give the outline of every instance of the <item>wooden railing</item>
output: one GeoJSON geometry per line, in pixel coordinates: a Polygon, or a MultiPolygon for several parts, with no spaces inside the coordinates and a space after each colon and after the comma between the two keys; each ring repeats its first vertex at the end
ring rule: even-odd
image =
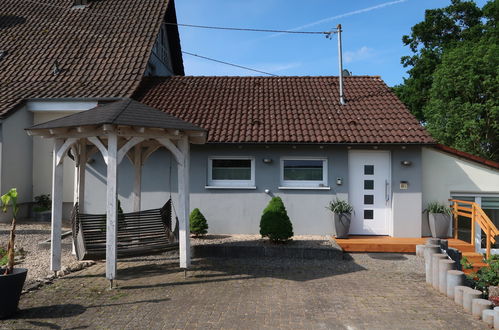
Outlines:
{"type": "Polygon", "coordinates": [[[475,221],[486,235],[486,258],[489,259],[491,247],[496,241],[496,236],[499,236],[499,231],[494,224],[477,203],[473,202],[451,199],[448,200],[452,203],[451,208],[454,221],[454,238],[458,239],[458,216],[462,216],[471,219],[471,243],[475,248],[475,221]],[[459,205],[461,204],[465,204],[467,206],[459,205]]]}

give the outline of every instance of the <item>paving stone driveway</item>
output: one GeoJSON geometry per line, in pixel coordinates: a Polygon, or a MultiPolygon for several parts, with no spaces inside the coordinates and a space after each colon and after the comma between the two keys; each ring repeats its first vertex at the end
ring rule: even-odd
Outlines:
{"type": "Polygon", "coordinates": [[[57,328],[154,329],[168,328],[185,329],[225,328],[230,329],[291,328],[376,329],[462,329],[485,328],[484,324],[467,315],[450,300],[429,288],[424,282],[423,262],[412,255],[355,254],[347,261],[311,261],[256,259],[197,259],[185,278],[174,257],[156,257],[120,262],[118,289],[107,290],[108,283],[103,277],[104,265],[100,264],[58,280],[53,284],[36,291],[23,295],[20,306],[22,310],[14,320],[0,321],[0,328],[57,328]]]}

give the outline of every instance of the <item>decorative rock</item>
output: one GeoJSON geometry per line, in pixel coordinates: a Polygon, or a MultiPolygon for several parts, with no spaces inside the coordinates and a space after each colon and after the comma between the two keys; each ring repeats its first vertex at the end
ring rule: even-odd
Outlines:
{"type": "Polygon", "coordinates": [[[474,290],[470,288],[471,289],[463,291],[463,307],[466,312],[471,313],[472,313],[472,301],[475,299],[480,299],[482,295],[482,292],[478,290],[474,290]]]}
{"type": "Polygon", "coordinates": [[[493,326],[494,324],[494,329],[499,329],[499,307],[495,307],[493,311],[494,311],[494,321],[493,326]]]}
{"type": "Polygon", "coordinates": [[[447,287],[447,295],[450,299],[455,297],[455,287],[460,286],[462,286],[464,282],[465,276],[464,272],[456,270],[448,270],[447,273],[446,285],[447,287]]]}
{"type": "Polygon", "coordinates": [[[484,311],[483,309],[482,315],[481,317],[484,322],[491,327],[493,327],[494,323],[494,310],[490,309],[485,309],[484,311]]]}
{"type": "Polygon", "coordinates": [[[442,241],[438,238],[428,238],[426,242],[426,245],[438,245],[438,246],[440,245],[440,241],[442,241]]]}
{"type": "Polygon", "coordinates": [[[448,271],[453,269],[454,265],[454,260],[443,259],[439,260],[438,281],[439,281],[438,286],[439,291],[444,294],[447,294],[447,273],[448,271]]]}
{"type": "Polygon", "coordinates": [[[489,293],[489,297],[494,297],[499,296],[499,286],[489,286],[488,289],[489,293]]]}
{"type": "Polygon", "coordinates": [[[461,306],[463,306],[463,301],[464,291],[470,290],[472,289],[466,286],[456,286],[454,289],[454,299],[455,303],[461,306]]]}
{"type": "Polygon", "coordinates": [[[480,318],[481,317],[484,310],[489,309],[492,307],[492,302],[486,299],[473,299],[472,302],[472,315],[478,318],[480,318]]]}
{"type": "Polygon", "coordinates": [[[431,256],[432,270],[432,276],[431,283],[434,288],[438,290],[439,286],[439,265],[440,259],[446,259],[448,255],[441,253],[436,253],[431,256]]]}
{"type": "Polygon", "coordinates": [[[429,245],[427,244],[425,249],[424,249],[425,269],[426,277],[426,281],[427,283],[431,283],[432,274],[432,270],[431,255],[435,254],[440,252],[440,249],[438,245],[429,245]]]}
{"type": "Polygon", "coordinates": [[[426,247],[426,245],[416,245],[416,255],[420,257],[424,257],[424,251],[426,247]]]}

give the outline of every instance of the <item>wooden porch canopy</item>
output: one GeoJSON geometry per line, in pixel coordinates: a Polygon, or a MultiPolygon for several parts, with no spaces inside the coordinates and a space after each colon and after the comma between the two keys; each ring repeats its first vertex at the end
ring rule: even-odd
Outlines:
{"type": "Polygon", "coordinates": [[[190,264],[189,219],[189,187],[190,143],[201,144],[206,143],[207,131],[201,128],[131,99],[125,99],[96,107],[92,109],[37,125],[26,129],[28,134],[54,139],[53,152],[51,256],[51,271],[58,271],[61,267],[61,233],[63,178],[63,160],[70,150],[76,162],[77,167],[75,182],[75,202],[79,203],[81,211],[84,205],[85,173],[87,160],[94,152],[100,152],[107,166],[107,204],[106,237],[106,278],[112,281],[116,276],[117,242],[117,179],[118,166],[125,157],[129,158],[135,166],[134,197],[134,211],[140,211],[141,179],[141,168],[145,160],[160,147],[164,147],[171,152],[178,165],[179,233],[180,268],[188,268],[190,264]]]}

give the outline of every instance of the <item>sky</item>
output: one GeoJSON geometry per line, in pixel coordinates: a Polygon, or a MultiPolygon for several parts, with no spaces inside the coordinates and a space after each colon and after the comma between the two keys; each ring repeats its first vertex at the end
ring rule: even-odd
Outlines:
{"type": "MultiPolygon", "coordinates": [[[[342,24],[343,58],[343,67],[356,75],[379,75],[390,86],[402,83],[407,71],[400,63],[400,58],[405,55],[410,55],[410,50],[401,41],[403,35],[410,33],[411,27],[424,19],[424,13],[426,9],[445,7],[450,4],[450,0],[311,0],[304,1],[291,0],[176,0],[177,23],[231,27],[307,31],[329,31],[338,25],[342,24]]],[[[322,75],[338,75],[338,55],[336,35],[330,40],[321,35],[304,35],[210,30],[187,27],[179,27],[182,50],[193,53],[279,75],[293,76],[322,75]]],[[[183,54],[186,75],[229,75],[263,75],[256,73],[183,54]]],[[[482,7],[487,0],[476,0],[477,5],[482,7]]]]}

